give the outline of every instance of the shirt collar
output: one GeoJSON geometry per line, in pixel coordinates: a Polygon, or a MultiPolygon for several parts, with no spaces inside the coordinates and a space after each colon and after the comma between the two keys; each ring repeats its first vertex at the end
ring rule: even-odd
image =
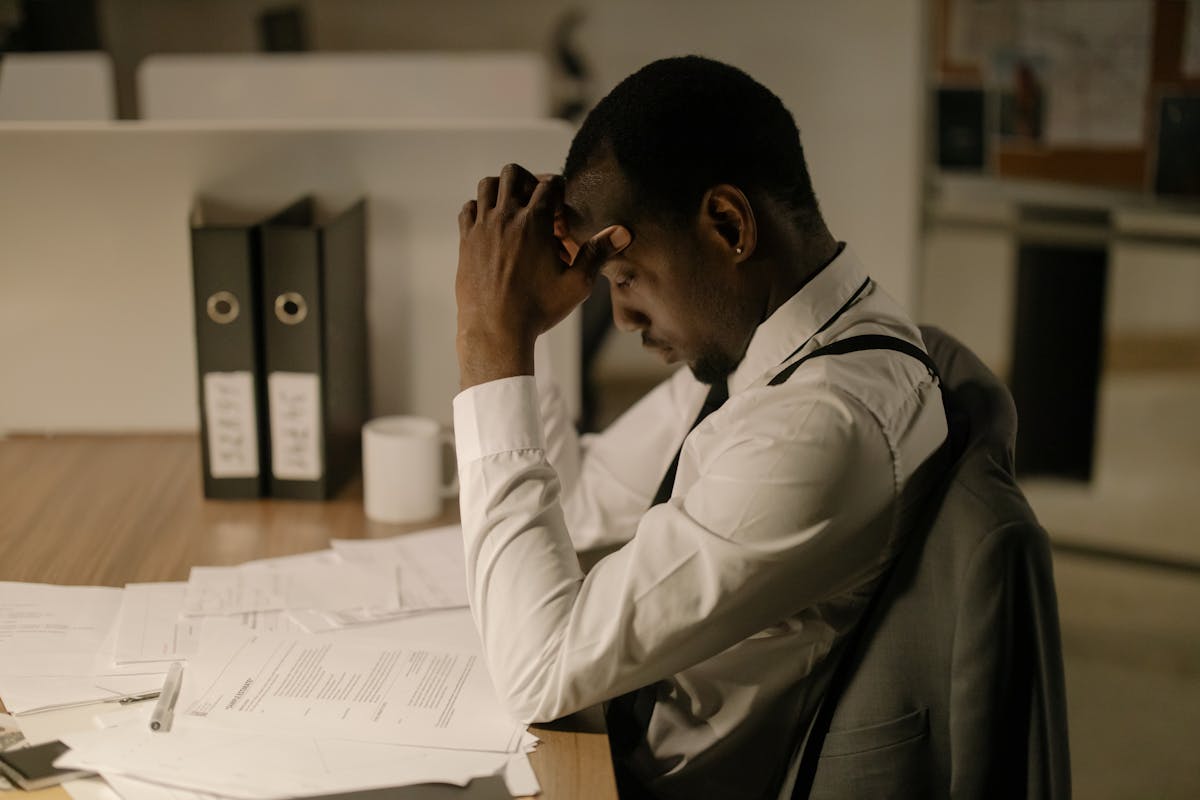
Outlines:
{"type": "Polygon", "coordinates": [[[797,348],[816,333],[846,305],[867,279],[866,270],[848,245],[831,262],[757,327],[739,367],[728,377],[728,386],[731,397],[754,384],[768,371],[774,373],[797,348]]]}

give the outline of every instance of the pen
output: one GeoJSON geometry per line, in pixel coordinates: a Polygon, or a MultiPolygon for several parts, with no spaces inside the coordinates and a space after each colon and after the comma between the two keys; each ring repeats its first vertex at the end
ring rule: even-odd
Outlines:
{"type": "Polygon", "coordinates": [[[169,731],[172,723],[174,709],[179,693],[182,681],[183,669],[181,662],[173,662],[169,670],[157,702],[151,716],[150,723],[151,730],[165,732],[169,731]]]}
{"type": "Polygon", "coordinates": [[[118,701],[120,704],[125,705],[159,697],[161,692],[158,690],[148,692],[125,696],[118,701]]]}

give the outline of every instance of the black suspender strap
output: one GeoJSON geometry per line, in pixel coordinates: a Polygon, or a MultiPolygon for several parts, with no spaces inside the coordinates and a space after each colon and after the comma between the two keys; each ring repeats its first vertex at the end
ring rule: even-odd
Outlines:
{"type": "MultiPolygon", "coordinates": [[[[719,408],[728,398],[727,380],[712,385],[699,413],[688,432],[689,434],[709,415],[719,408]]],[[[849,310],[871,284],[871,280],[868,276],[851,296],[823,325],[803,342],[788,358],[792,358],[806,346],[817,336],[836,322],[845,312],[849,310]]],[[[683,446],[682,442],[657,490],[651,506],[658,505],[670,499],[683,446]]],[[[819,354],[824,355],[824,348],[790,366],[783,377],[778,376],[768,385],[775,385],[782,382],[804,361],[819,354]]],[[[909,345],[915,351],[924,355],[923,351],[909,345]]],[[[873,337],[891,340],[892,337],[873,337]]],[[[907,344],[900,339],[895,341],[907,344]]]]}
{"type": "Polygon", "coordinates": [[[829,355],[836,355],[867,350],[891,350],[905,354],[922,362],[933,377],[938,377],[937,366],[925,351],[907,341],[892,336],[877,334],[865,334],[836,341],[822,347],[787,366],[767,384],[774,387],[783,383],[804,363],[814,358],[829,355]]]}
{"type": "MultiPolygon", "coordinates": [[[[891,573],[891,568],[885,570],[856,625],[843,642],[837,662],[802,744],[800,762],[791,795],[792,800],[807,800],[812,789],[823,745],[839,700],[851,677],[851,670],[863,644],[864,630],[874,617],[891,573]]],[[[768,385],[779,385],[788,379],[800,365],[813,358],[869,350],[890,350],[902,353],[920,361],[938,382],[946,402],[945,388],[936,364],[925,351],[905,340],[885,335],[867,334],[836,341],[817,350],[791,364],[775,376],[768,385]]],[[[940,488],[942,474],[948,466],[951,443],[950,436],[929,459],[929,466],[935,479],[922,494],[934,495],[940,488]]]]}
{"type": "Polygon", "coordinates": [[[787,357],[784,361],[785,362],[793,358],[816,337],[833,325],[844,313],[850,309],[871,284],[871,280],[868,276],[864,281],[846,302],[818,329],[812,334],[787,357]]]}

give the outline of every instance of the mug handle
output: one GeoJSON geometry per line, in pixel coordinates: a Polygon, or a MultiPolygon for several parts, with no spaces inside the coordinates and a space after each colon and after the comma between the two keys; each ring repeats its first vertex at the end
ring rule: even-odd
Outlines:
{"type": "Polygon", "coordinates": [[[457,462],[454,435],[452,431],[446,430],[441,433],[441,440],[444,447],[449,447],[451,454],[451,462],[453,469],[452,475],[447,483],[441,487],[441,496],[444,498],[449,498],[457,496],[459,492],[459,480],[457,470],[457,462]]]}

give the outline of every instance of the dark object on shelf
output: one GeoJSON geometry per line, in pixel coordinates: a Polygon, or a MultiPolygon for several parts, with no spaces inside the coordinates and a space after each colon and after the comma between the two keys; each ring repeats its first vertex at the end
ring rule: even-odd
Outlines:
{"type": "Polygon", "coordinates": [[[0,39],[0,52],[58,52],[102,50],[95,0],[22,0],[18,7],[18,25],[0,39]]]}
{"type": "Polygon", "coordinates": [[[1161,101],[1157,143],[1157,160],[1154,184],[1156,194],[1195,197],[1200,197],[1200,95],[1163,97],[1161,101]]]}
{"type": "Polygon", "coordinates": [[[265,11],[259,14],[257,21],[260,49],[264,52],[305,52],[309,50],[306,21],[303,8],[299,6],[286,6],[265,11]]]}
{"type": "Polygon", "coordinates": [[[937,90],[937,163],[942,168],[982,170],[985,165],[985,109],[984,93],[982,89],[944,89],[937,90]]]}

